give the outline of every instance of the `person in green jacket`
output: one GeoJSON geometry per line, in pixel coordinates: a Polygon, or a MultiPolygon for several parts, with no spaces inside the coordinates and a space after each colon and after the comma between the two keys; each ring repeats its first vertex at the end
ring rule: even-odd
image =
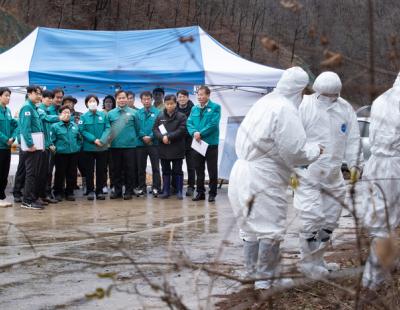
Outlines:
{"type": "Polygon", "coordinates": [[[118,90],[115,95],[117,107],[109,112],[108,115],[111,126],[111,146],[112,164],[114,183],[114,190],[109,198],[113,199],[122,198],[122,188],[125,184],[125,192],[123,196],[125,200],[132,200],[133,190],[137,184],[137,168],[136,147],[138,143],[139,127],[139,119],[136,110],[127,107],[128,100],[127,97],[127,92],[123,90],[118,90]]]}
{"type": "Polygon", "coordinates": [[[157,117],[160,112],[152,103],[152,93],[148,91],[145,91],[140,94],[141,101],[144,107],[138,111],[139,121],[140,123],[137,153],[139,178],[139,188],[138,195],[147,194],[146,177],[147,158],[149,157],[150,159],[152,170],[152,193],[154,197],[157,197],[160,191],[161,187],[160,164],[158,149],[158,142],[153,133],[153,127],[157,117]]]}
{"type": "Polygon", "coordinates": [[[203,156],[197,152],[193,153],[197,178],[197,194],[192,200],[194,201],[205,200],[205,189],[204,185],[205,175],[205,164],[206,162],[209,176],[209,202],[214,202],[217,194],[218,176],[218,155],[219,133],[219,124],[221,116],[221,106],[210,100],[211,90],[206,86],[202,86],[198,88],[197,97],[199,104],[193,107],[187,122],[187,129],[190,135],[197,141],[204,141],[209,144],[206,154],[203,156]]]}
{"type": "Polygon", "coordinates": [[[44,131],[45,149],[42,153],[42,155],[39,175],[39,179],[37,183],[38,187],[39,187],[38,192],[40,202],[44,205],[46,205],[49,203],[57,203],[57,200],[51,197],[50,193],[52,188],[47,188],[48,177],[50,165],[50,159],[55,150],[55,148],[51,140],[50,133],[51,125],[59,121],[58,115],[54,115],[53,112],[54,107],[53,104],[54,94],[52,91],[44,90],[42,94],[42,101],[39,105],[37,109],[40,119],[41,119],[44,131]]]}
{"type": "Polygon", "coordinates": [[[71,116],[71,108],[68,106],[63,106],[59,109],[60,115],[60,121],[52,125],[51,130],[51,139],[55,147],[56,152],[55,159],[55,163],[56,171],[55,169],[54,191],[55,197],[58,201],[62,201],[64,193],[66,201],[74,201],[75,199],[73,191],[75,187],[77,175],[77,166],[78,154],[81,149],[81,143],[82,141],[78,126],[76,125],[71,116]],[[64,186],[66,182],[66,187],[64,186]]]}
{"type": "Polygon", "coordinates": [[[36,107],[40,104],[42,97],[42,91],[41,87],[34,85],[27,87],[27,100],[19,112],[18,124],[20,133],[21,147],[25,153],[23,157],[25,165],[25,171],[24,192],[21,207],[32,209],[40,210],[44,208],[42,204],[38,200],[38,188],[37,184],[39,175],[42,153],[44,149],[44,132],[43,125],[36,107]]]}
{"type": "Polygon", "coordinates": [[[85,99],[85,104],[88,109],[88,111],[81,116],[79,122],[79,129],[83,139],[83,163],[85,164],[87,193],[88,191],[87,200],[94,200],[95,196],[97,200],[104,200],[105,198],[102,190],[105,182],[106,174],[108,140],[110,133],[110,124],[106,113],[98,110],[99,98],[94,95],[88,95],[85,99]],[[96,190],[94,190],[94,172],[96,169],[96,190]]]}
{"type": "MultiPolygon", "coordinates": [[[[17,122],[13,118],[9,109],[7,106],[10,100],[11,92],[9,88],[1,87],[0,90],[0,200],[5,200],[6,198],[5,190],[7,186],[11,159],[11,146],[14,142],[16,137],[17,127],[17,122]]],[[[0,201],[0,206],[8,206],[10,203],[0,201]]]]}

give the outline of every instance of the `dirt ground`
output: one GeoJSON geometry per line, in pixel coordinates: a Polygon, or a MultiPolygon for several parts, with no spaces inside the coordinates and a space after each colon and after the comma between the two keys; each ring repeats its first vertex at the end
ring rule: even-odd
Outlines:
{"type": "MultiPolygon", "coordinates": [[[[241,285],[237,280],[243,272],[242,257],[242,244],[238,236],[238,229],[227,199],[227,189],[224,185],[214,205],[204,201],[192,202],[189,198],[179,201],[172,197],[166,201],[150,197],[127,200],[91,202],[80,196],[76,202],[51,205],[43,211],[24,210],[17,205],[9,208],[0,208],[0,309],[162,309],[170,307],[184,309],[266,309],[346,309],[353,307],[355,298],[348,291],[353,292],[356,282],[353,277],[333,281],[338,287],[330,283],[308,282],[288,291],[275,294],[272,299],[262,301],[265,296],[241,285]]],[[[340,263],[343,271],[355,269],[359,263],[355,248],[354,221],[344,212],[340,220],[340,228],[336,231],[329,259],[340,263]]],[[[297,212],[290,206],[289,210],[287,235],[282,247],[283,266],[286,271],[296,274],[295,265],[299,257],[297,232],[298,228],[297,212]]]]}

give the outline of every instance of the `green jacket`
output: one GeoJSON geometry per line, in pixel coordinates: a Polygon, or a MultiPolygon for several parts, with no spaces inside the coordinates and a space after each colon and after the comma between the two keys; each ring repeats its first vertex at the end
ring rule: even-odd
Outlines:
{"type": "Polygon", "coordinates": [[[27,147],[33,147],[32,133],[44,132],[43,125],[36,107],[29,99],[25,103],[19,113],[19,123],[18,121],[20,135],[24,138],[27,147]]]}
{"type": "Polygon", "coordinates": [[[7,143],[10,138],[11,138],[15,139],[18,132],[17,128],[18,126],[17,121],[13,118],[9,109],[0,105],[0,149],[9,149],[10,147],[7,143]]]}
{"type": "Polygon", "coordinates": [[[79,122],[79,130],[83,138],[83,151],[103,151],[107,150],[108,140],[110,133],[110,125],[109,120],[107,114],[101,111],[96,111],[94,114],[92,111],[88,111],[81,116],[79,122]],[[97,138],[100,140],[104,146],[99,148],[94,142],[97,138]]]}
{"type": "Polygon", "coordinates": [[[48,107],[47,108],[47,114],[50,115],[57,116],[59,115],[58,111],[58,107],[57,107],[53,104],[48,107]]]}
{"type": "Polygon", "coordinates": [[[198,105],[194,106],[191,111],[190,115],[187,121],[187,129],[190,135],[193,137],[195,132],[199,132],[201,136],[201,139],[210,145],[219,145],[219,124],[221,116],[221,106],[209,100],[205,107],[203,109],[198,105]]]}
{"type": "Polygon", "coordinates": [[[65,123],[61,121],[60,122],[53,124],[51,128],[51,139],[56,148],[56,153],[63,154],[70,154],[80,152],[81,148],[82,139],[77,125],[73,122],[65,123]]]}
{"type": "Polygon", "coordinates": [[[48,149],[53,143],[52,144],[50,133],[52,124],[59,122],[59,118],[57,114],[55,115],[51,115],[50,109],[52,106],[48,107],[47,108],[45,104],[41,103],[37,109],[40,119],[41,119],[44,131],[45,144],[45,148],[48,149]]]}
{"type": "Polygon", "coordinates": [[[152,145],[156,145],[158,144],[158,140],[154,137],[153,131],[153,127],[157,117],[160,112],[161,111],[152,105],[148,111],[144,108],[140,108],[142,109],[138,110],[139,126],[139,133],[138,146],[148,146],[148,145],[144,143],[142,139],[145,135],[151,137],[152,141],[152,145]]]}
{"type": "Polygon", "coordinates": [[[132,108],[126,107],[122,108],[118,107],[108,112],[108,117],[110,122],[111,128],[111,133],[110,137],[111,141],[111,148],[134,148],[138,145],[139,125],[139,119],[137,114],[138,112],[132,108]]]}

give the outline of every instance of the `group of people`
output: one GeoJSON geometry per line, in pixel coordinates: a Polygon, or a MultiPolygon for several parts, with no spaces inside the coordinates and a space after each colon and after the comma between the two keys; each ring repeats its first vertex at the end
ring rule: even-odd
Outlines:
{"type": "Polygon", "coordinates": [[[298,268],[305,276],[318,279],[328,276],[331,271],[337,270],[340,266],[334,263],[327,263],[324,259],[324,254],[338,225],[339,218],[345,202],[346,186],[341,169],[342,163],[346,162],[350,170],[351,182],[357,182],[363,170],[361,182],[363,206],[350,211],[369,232],[372,239],[370,254],[365,266],[362,281],[363,286],[372,289],[378,288],[387,278],[390,268],[380,253],[389,242],[394,230],[400,224],[399,191],[398,176],[400,172],[400,74],[392,88],[376,99],[372,105],[369,131],[372,154],[365,166],[356,114],[350,104],[340,96],[342,84],[337,73],[327,71],[320,74],[312,86],[314,93],[302,96],[309,82],[309,75],[299,67],[293,67],[284,72],[274,91],[260,99],[249,111],[238,130],[236,145],[237,160],[231,172],[228,193],[231,204],[240,226],[240,237],[244,243],[244,258],[247,276],[255,279],[255,289],[268,289],[273,286],[289,286],[294,284],[291,278],[280,276],[280,244],[285,237],[287,212],[287,189],[291,179],[294,192],[294,206],[298,211],[300,222],[299,239],[301,255],[298,268]]]}
{"type": "Polygon", "coordinates": [[[103,108],[99,107],[100,101],[96,95],[90,94],[84,100],[87,112],[81,113],[74,110],[78,100],[71,96],[65,96],[63,89],[43,90],[40,86],[32,85],[27,88],[26,100],[15,119],[7,106],[10,102],[11,90],[7,88],[0,88],[0,200],[4,200],[11,160],[11,147],[15,142],[20,146],[19,161],[13,188],[14,201],[21,203],[22,207],[32,209],[43,209],[46,204],[75,200],[74,191],[77,187],[78,169],[82,179],[84,193],[88,200],[105,200],[109,181],[111,190],[110,198],[127,200],[147,194],[146,173],[147,162],[149,157],[152,171],[152,196],[166,199],[175,193],[178,199],[183,199],[183,160],[186,159],[188,178],[186,194],[195,201],[205,200],[205,163],[209,174],[209,189],[208,202],[214,202],[217,194],[219,126],[221,114],[221,107],[210,99],[211,90],[206,86],[199,87],[197,92],[198,106],[189,99],[189,93],[185,90],[179,90],[176,95],[166,94],[162,88],[141,92],[140,99],[143,107],[139,109],[134,105],[135,93],[119,89],[114,95],[107,95],[103,100],[103,108]],[[199,142],[209,144],[206,153],[202,155],[191,147],[193,139],[199,142]],[[160,172],[160,163],[162,168],[162,182],[160,172]]]}

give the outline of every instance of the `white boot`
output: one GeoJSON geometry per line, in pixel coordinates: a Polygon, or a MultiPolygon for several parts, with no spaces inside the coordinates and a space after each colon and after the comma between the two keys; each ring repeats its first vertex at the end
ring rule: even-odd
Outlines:
{"type": "Polygon", "coordinates": [[[376,254],[375,249],[375,240],[373,240],[371,244],[370,254],[366,263],[364,269],[362,280],[362,286],[370,289],[375,290],[379,288],[385,281],[385,280],[390,278],[390,272],[382,267],[379,262],[379,259],[376,254]]]}
{"type": "Polygon", "coordinates": [[[3,207],[3,208],[12,207],[12,203],[9,202],[4,200],[1,200],[0,203],[0,208],[3,207]]]}
{"type": "Polygon", "coordinates": [[[261,239],[259,242],[259,248],[257,270],[257,277],[262,278],[273,278],[270,280],[261,280],[255,282],[255,289],[268,289],[272,287],[288,287],[293,286],[294,283],[292,279],[286,278],[280,278],[280,274],[278,266],[280,259],[280,242],[275,240],[267,239],[261,239]]]}
{"type": "Polygon", "coordinates": [[[320,248],[321,243],[318,238],[312,238],[306,239],[300,236],[301,258],[298,264],[298,270],[302,273],[307,277],[314,279],[320,279],[330,274],[327,268],[325,268],[323,260],[324,249],[320,248]]]}
{"type": "Polygon", "coordinates": [[[329,242],[331,238],[332,234],[332,230],[321,229],[318,234],[318,237],[321,242],[321,243],[319,247],[321,249],[322,253],[322,266],[324,267],[329,271],[336,271],[340,270],[340,265],[336,263],[329,263],[324,260],[323,257],[327,247],[329,246],[329,242]]]}
{"type": "Polygon", "coordinates": [[[259,249],[259,241],[244,241],[244,245],[243,247],[244,251],[245,271],[245,277],[248,278],[252,278],[256,277],[257,265],[259,249]]]}

